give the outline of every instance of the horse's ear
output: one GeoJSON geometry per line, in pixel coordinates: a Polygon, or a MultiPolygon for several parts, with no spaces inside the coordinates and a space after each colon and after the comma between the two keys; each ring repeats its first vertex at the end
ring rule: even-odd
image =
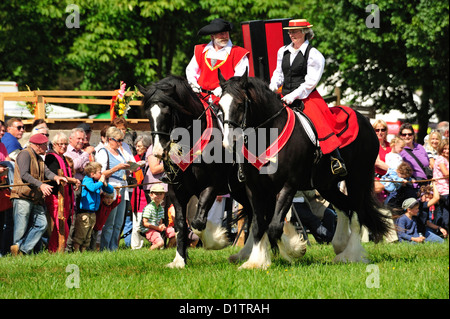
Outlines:
{"type": "Polygon", "coordinates": [[[161,85],[160,88],[165,94],[170,95],[174,94],[176,89],[175,90],[175,85],[167,83],[165,83],[161,85]]]}
{"type": "Polygon", "coordinates": [[[142,85],[138,84],[137,83],[137,87],[140,93],[143,93],[141,94],[145,95],[147,91],[142,85]]]}
{"type": "Polygon", "coordinates": [[[242,76],[241,77],[239,81],[240,81],[241,87],[247,87],[248,81],[248,68],[246,68],[246,70],[242,76]]]}
{"type": "Polygon", "coordinates": [[[225,79],[222,75],[220,68],[218,70],[218,75],[219,83],[221,87],[225,84],[226,80],[225,79]]]}

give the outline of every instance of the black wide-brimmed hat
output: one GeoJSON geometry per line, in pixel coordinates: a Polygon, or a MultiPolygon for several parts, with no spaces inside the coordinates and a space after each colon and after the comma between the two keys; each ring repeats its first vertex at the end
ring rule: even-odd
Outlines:
{"type": "Polygon", "coordinates": [[[212,20],[209,24],[203,27],[198,31],[198,35],[202,36],[205,35],[209,35],[217,33],[231,31],[233,27],[233,24],[220,18],[219,18],[212,20]]]}

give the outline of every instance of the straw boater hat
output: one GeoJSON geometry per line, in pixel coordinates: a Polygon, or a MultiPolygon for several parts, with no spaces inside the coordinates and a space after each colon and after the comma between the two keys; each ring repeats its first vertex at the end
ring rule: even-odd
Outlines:
{"type": "Polygon", "coordinates": [[[296,29],[311,28],[313,25],[309,23],[306,19],[297,19],[293,20],[290,20],[288,26],[283,28],[283,29],[287,30],[292,29],[296,29]]]}
{"type": "Polygon", "coordinates": [[[202,36],[203,35],[211,35],[217,33],[231,31],[233,27],[233,24],[220,18],[219,18],[212,20],[209,24],[203,27],[198,31],[198,35],[202,36]]]}

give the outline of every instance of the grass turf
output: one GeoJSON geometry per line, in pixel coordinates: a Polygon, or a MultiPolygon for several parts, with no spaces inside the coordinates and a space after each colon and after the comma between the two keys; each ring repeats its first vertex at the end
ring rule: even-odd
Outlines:
{"type": "Polygon", "coordinates": [[[228,257],[240,248],[230,247],[220,251],[207,251],[201,248],[188,250],[190,258],[185,269],[170,269],[164,266],[172,261],[175,255],[175,249],[149,251],[147,247],[140,250],[120,249],[115,252],[91,252],[68,254],[50,254],[46,252],[30,256],[15,257],[9,256],[0,259],[0,299],[173,299],[336,299],[449,299],[449,247],[447,239],[445,244],[429,244],[413,245],[405,243],[389,244],[363,244],[370,259],[370,264],[333,264],[334,253],[331,245],[312,244],[302,259],[291,265],[278,256],[273,256],[271,267],[267,270],[237,270],[238,266],[227,261],[228,257]]]}

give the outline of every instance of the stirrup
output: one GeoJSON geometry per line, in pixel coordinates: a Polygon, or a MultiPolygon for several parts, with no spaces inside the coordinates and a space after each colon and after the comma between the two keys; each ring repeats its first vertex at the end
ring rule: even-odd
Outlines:
{"type": "Polygon", "coordinates": [[[347,175],[347,171],[344,163],[343,165],[340,160],[334,157],[331,157],[331,170],[333,174],[334,175],[345,176],[347,175]]]}
{"type": "Polygon", "coordinates": [[[243,174],[242,166],[238,164],[238,181],[241,182],[245,182],[246,180],[244,173],[243,174]]]}

